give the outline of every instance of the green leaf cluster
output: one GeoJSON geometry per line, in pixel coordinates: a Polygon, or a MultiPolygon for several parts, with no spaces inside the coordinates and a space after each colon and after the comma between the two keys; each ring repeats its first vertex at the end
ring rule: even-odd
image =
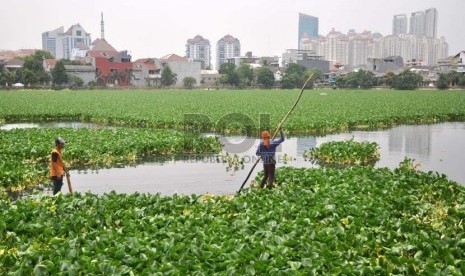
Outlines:
{"type": "Polygon", "coordinates": [[[326,142],[317,147],[312,148],[304,153],[304,157],[309,159],[313,162],[322,165],[344,166],[351,165],[372,165],[378,161],[380,156],[378,143],[365,141],[359,142],[354,141],[353,138],[345,141],[336,141],[326,142]]]}
{"type": "Polygon", "coordinates": [[[308,275],[459,275],[465,274],[465,189],[440,175],[409,170],[366,167],[353,167],[342,170],[282,168],[277,171],[278,189],[249,189],[239,197],[202,195],[160,197],[160,195],[108,193],[102,196],[77,194],[73,197],[59,195],[55,197],[33,196],[12,202],[0,201],[0,274],[88,274],[137,275],[172,274],[177,275],[198,274],[257,275],[281,274],[308,275]]]}
{"type": "MultiPolygon", "coordinates": [[[[271,114],[269,126],[277,126],[294,102],[299,91],[279,90],[253,90],[195,91],[173,90],[147,91],[136,90],[88,91],[83,90],[78,92],[68,91],[5,91],[0,94],[0,115],[6,122],[25,121],[75,121],[131,127],[147,127],[184,130],[186,114],[203,114],[209,119],[201,122],[202,128],[207,131],[230,132],[236,131],[236,124],[222,125],[218,124],[222,118],[231,114],[241,114],[250,118],[258,134],[260,114],[271,114]]],[[[386,128],[401,124],[425,124],[446,121],[465,121],[465,91],[400,91],[386,90],[382,91],[318,90],[326,92],[323,95],[312,90],[304,91],[298,106],[286,122],[285,129],[293,134],[303,134],[326,133],[356,129],[373,129],[386,128]]]]}
{"type": "Polygon", "coordinates": [[[170,156],[178,154],[193,153],[209,154],[221,151],[220,141],[212,137],[203,137],[198,134],[186,133],[170,130],[136,129],[123,128],[94,130],[90,129],[63,129],[30,129],[0,130],[0,187],[12,190],[21,190],[34,187],[47,180],[51,150],[55,147],[54,142],[57,137],[63,137],[67,143],[63,152],[63,157],[68,167],[75,168],[85,167],[96,169],[106,167],[111,167],[126,164],[136,163],[145,158],[159,156],[170,156]]]}

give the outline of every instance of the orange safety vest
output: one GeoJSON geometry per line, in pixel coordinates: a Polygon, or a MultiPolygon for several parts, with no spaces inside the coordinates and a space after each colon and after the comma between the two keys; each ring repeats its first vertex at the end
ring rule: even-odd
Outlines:
{"type": "Polygon", "coordinates": [[[50,177],[63,176],[64,174],[64,165],[61,152],[56,148],[54,148],[51,153],[50,166],[50,177]],[[53,161],[52,158],[52,154],[57,152],[58,156],[56,163],[58,171],[55,171],[54,167],[52,165],[53,161]]]}

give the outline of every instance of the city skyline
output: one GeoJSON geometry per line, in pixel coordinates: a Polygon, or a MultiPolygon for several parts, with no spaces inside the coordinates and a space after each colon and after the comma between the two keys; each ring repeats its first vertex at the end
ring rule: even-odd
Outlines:
{"type": "Polygon", "coordinates": [[[436,8],[440,16],[438,23],[437,37],[445,36],[450,46],[450,56],[465,49],[465,35],[459,28],[465,24],[465,20],[459,13],[465,6],[465,2],[461,0],[398,1],[399,5],[392,3],[380,10],[381,1],[367,1],[363,0],[347,2],[340,0],[327,2],[295,0],[285,4],[276,0],[238,1],[234,8],[224,5],[218,6],[217,2],[209,0],[200,0],[195,3],[186,3],[182,1],[172,1],[163,5],[163,9],[177,12],[160,12],[160,5],[153,5],[148,1],[136,1],[132,3],[102,0],[97,3],[87,0],[74,3],[52,0],[38,1],[33,10],[28,8],[37,1],[18,0],[4,3],[0,12],[2,23],[0,29],[0,49],[15,50],[23,48],[41,48],[41,34],[48,30],[53,30],[61,26],[68,27],[78,23],[90,33],[93,40],[100,37],[100,13],[104,12],[105,22],[105,37],[117,49],[130,51],[134,58],[158,57],[171,53],[184,55],[186,40],[199,34],[211,41],[216,41],[228,33],[240,39],[242,52],[250,51],[258,55],[281,55],[286,49],[295,48],[298,37],[298,13],[309,14],[319,18],[319,33],[327,33],[334,28],[346,33],[350,28],[360,32],[367,30],[380,33],[385,36],[392,33],[392,19],[394,15],[436,8]],[[16,26],[19,18],[29,18],[21,23],[24,27],[20,31],[16,26]]]}

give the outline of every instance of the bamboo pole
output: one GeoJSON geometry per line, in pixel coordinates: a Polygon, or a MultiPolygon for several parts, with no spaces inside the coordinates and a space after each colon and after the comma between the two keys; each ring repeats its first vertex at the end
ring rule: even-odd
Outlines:
{"type": "Polygon", "coordinates": [[[68,186],[70,195],[73,196],[73,189],[71,183],[70,176],[67,172],[66,174],[67,184],[68,186]]]}

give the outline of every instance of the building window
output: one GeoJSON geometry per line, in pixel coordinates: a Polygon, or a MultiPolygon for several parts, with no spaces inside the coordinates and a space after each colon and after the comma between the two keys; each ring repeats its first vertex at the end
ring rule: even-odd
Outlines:
{"type": "Polygon", "coordinates": [[[76,36],[81,36],[81,31],[76,31],[76,36]]]}

